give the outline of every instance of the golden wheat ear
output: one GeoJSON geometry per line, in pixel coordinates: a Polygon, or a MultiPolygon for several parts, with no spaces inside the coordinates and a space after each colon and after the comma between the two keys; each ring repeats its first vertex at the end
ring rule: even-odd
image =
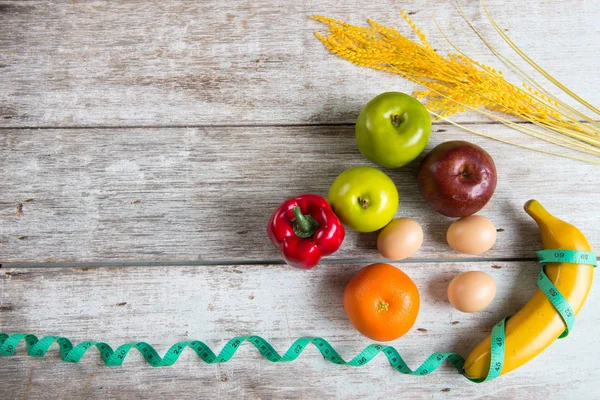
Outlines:
{"type": "Polygon", "coordinates": [[[521,72],[525,79],[524,89],[507,81],[502,72],[472,59],[456,47],[442,31],[443,36],[459,53],[444,56],[435,51],[424,34],[408,16],[406,12],[401,11],[402,17],[420,40],[414,42],[395,29],[370,20],[368,26],[356,26],[322,16],[310,17],[327,25],[327,33],[315,35],[329,51],[357,65],[397,74],[415,83],[424,86],[426,90],[416,91],[412,95],[426,102],[426,107],[434,117],[444,120],[467,131],[531,150],[592,163],[600,165],[600,127],[597,122],[557,99],[540,86],[539,91],[537,82],[523,72],[513,63],[492,47],[491,43],[484,38],[470,22],[458,4],[462,16],[480,38],[501,61],[508,64],[513,71],[521,72]],[[586,158],[557,151],[544,150],[500,139],[449,120],[450,115],[471,110],[520,132],[561,147],[597,158],[586,158]],[[514,121],[514,117],[533,125],[525,125],[514,121]]]}

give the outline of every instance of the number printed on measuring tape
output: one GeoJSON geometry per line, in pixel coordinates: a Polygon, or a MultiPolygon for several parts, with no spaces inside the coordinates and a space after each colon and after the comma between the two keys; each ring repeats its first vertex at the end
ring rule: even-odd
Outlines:
{"type": "Polygon", "coordinates": [[[544,263],[560,262],[578,264],[585,264],[594,266],[597,266],[597,258],[595,253],[575,250],[570,250],[557,249],[553,250],[541,250],[537,252],[540,263],[546,264],[544,263]]]}

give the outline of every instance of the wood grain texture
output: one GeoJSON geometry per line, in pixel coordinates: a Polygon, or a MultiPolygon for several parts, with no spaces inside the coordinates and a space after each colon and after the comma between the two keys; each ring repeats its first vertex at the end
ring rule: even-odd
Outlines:
{"type": "MultiPolygon", "coordinates": [[[[338,174],[350,167],[369,164],[356,148],[352,126],[333,127],[210,128],[166,129],[90,129],[6,131],[0,136],[0,146],[7,150],[0,162],[0,252],[3,262],[82,262],[105,261],[255,261],[280,259],[278,251],[268,240],[265,229],[269,216],[284,199],[308,192],[327,196],[330,185],[338,174]]],[[[433,132],[428,149],[441,142],[454,139],[468,139],[488,150],[497,164],[499,182],[493,200],[479,213],[490,218],[500,230],[497,243],[485,257],[532,257],[541,247],[536,226],[521,208],[528,199],[537,198],[552,212],[581,228],[593,245],[600,242],[600,228],[596,214],[589,214],[600,206],[597,166],[536,153],[473,135],[446,126],[433,132]]],[[[416,258],[449,258],[462,256],[449,248],[445,240],[446,229],[453,220],[433,212],[418,193],[416,182],[417,159],[410,167],[387,171],[397,185],[402,200],[397,215],[416,218],[425,230],[425,243],[416,258]]],[[[330,258],[377,259],[376,233],[360,234],[349,231],[341,250],[330,258]]],[[[491,134],[514,138],[525,144],[529,138],[498,126],[474,126],[491,134]]]]}
{"type": "MultiPolygon", "coordinates": [[[[394,75],[355,66],[328,53],[312,34],[324,27],[308,19],[308,15],[321,14],[363,25],[369,17],[394,26],[413,38],[410,29],[399,16],[400,7],[406,9],[440,51],[445,53],[452,50],[438,31],[427,4],[420,0],[402,2],[355,0],[335,3],[311,0],[281,4],[278,0],[249,2],[197,1],[138,1],[115,2],[77,0],[72,1],[0,1],[0,127],[178,125],[352,123],[361,107],[371,98],[384,91],[395,90],[411,92],[417,87],[394,75]]],[[[599,34],[600,3],[595,0],[536,2],[524,8],[520,0],[489,1],[492,12],[515,41],[546,69],[593,104],[600,104],[596,51],[599,34]]],[[[477,61],[503,67],[461,20],[452,0],[432,2],[436,16],[447,35],[477,61]]],[[[469,1],[462,4],[466,12],[491,42],[513,57],[486,19],[479,1],[469,1]]],[[[478,115],[465,114],[456,117],[462,121],[482,121],[478,115]]]]}
{"type": "MultiPolygon", "coordinates": [[[[375,235],[349,232],[342,248],[327,263],[308,273],[264,261],[281,259],[265,235],[265,224],[272,210],[284,199],[307,191],[325,195],[334,177],[349,166],[369,165],[355,148],[352,126],[361,107],[376,94],[390,90],[410,92],[417,88],[398,77],[352,65],[327,52],[312,34],[323,27],[306,17],[317,13],[362,25],[369,17],[411,34],[397,12],[404,7],[442,53],[451,50],[436,28],[426,1],[408,0],[403,2],[354,0],[341,2],[219,1],[122,1],[0,1],[0,263],[104,262],[110,265],[125,261],[143,263],[140,267],[29,269],[0,268],[0,331],[64,335],[75,341],[102,339],[115,346],[140,339],[153,344],[162,355],[175,342],[197,337],[218,350],[233,335],[260,334],[282,351],[299,336],[320,335],[330,340],[346,359],[353,356],[371,342],[356,332],[346,320],[341,301],[342,288],[367,259],[376,259],[375,235]],[[219,266],[186,267],[142,266],[157,261],[216,262],[219,266]]],[[[407,377],[394,372],[383,356],[362,368],[341,367],[328,363],[311,347],[293,364],[269,364],[246,344],[228,364],[207,366],[189,351],[171,368],[153,369],[133,352],[122,368],[105,368],[94,350],[77,365],[61,363],[54,347],[44,359],[29,358],[20,347],[15,358],[0,358],[0,398],[374,398],[596,399],[598,395],[599,297],[593,290],[571,334],[518,371],[485,385],[471,384],[447,365],[428,377],[407,377]]],[[[600,180],[595,166],[534,153],[473,136],[448,125],[436,124],[429,148],[445,140],[465,139],[483,146],[495,158],[500,175],[496,195],[481,213],[491,218],[502,231],[486,262],[451,261],[459,256],[445,245],[444,233],[451,220],[432,213],[415,189],[416,163],[398,171],[386,170],[398,185],[402,203],[397,215],[418,218],[425,231],[425,244],[417,255],[422,261],[397,264],[415,280],[422,294],[422,309],[414,329],[394,344],[413,368],[432,352],[451,350],[466,355],[499,319],[518,310],[534,292],[538,266],[533,262],[497,261],[503,257],[530,257],[541,246],[535,225],[521,209],[526,200],[536,197],[553,213],[581,228],[594,248],[600,241],[600,180]],[[477,314],[461,314],[450,307],[444,294],[448,283],[458,272],[476,269],[490,273],[498,283],[498,296],[489,308],[477,314]]],[[[524,2],[516,0],[487,1],[496,19],[522,48],[564,83],[595,105],[600,104],[597,45],[600,34],[600,2],[591,0],[524,2]]],[[[499,63],[467,30],[451,1],[431,2],[438,22],[456,44],[477,60],[498,67],[499,63]]],[[[455,120],[475,123],[474,128],[527,145],[533,141],[472,114],[462,114],[455,120]]],[[[467,1],[462,6],[482,32],[512,58],[486,21],[480,1],[467,1]]],[[[535,141],[542,149],[555,149],[535,141]]]]}
{"type": "MultiPolygon", "coordinates": [[[[158,268],[129,268],[30,270],[9,269],[0,271],[1,298],[0,325],[5,332],[30,332],[40,335],[59,334],[78,342],[85,340],[102,340],[114,346],[133,341],[148,341],[162,354],[177,341],[199,338],[218,351],[234,335],[258,334],[268,339],[281,352],[298,337],[319,335],[329,340],[345,358],[351,358],[371,342],[356,332],[346,319],[341,300],[344,286],[362,264],[331,264],[307,272],[276,265],[158,268]]],[[[21,347],[14,358],[0,358],[1,397],[21,398],[26,392],[30,397],[61,398],[153,398],[162,397],[195,398],[396,398],[401,386],[404,398],[505,398],[551,399],[592,398],[600,374],[595,362],[600,341],[600,315],[594,312],[600,301],[597,291],[593,290],[570,336],[553,344],[549,349],[526,365],[504,377],[482,385],[471,384],[448,365],[425,377],[402,376],[393,370],[384,357],[377,357],[370,365],[360,368],[342,367],[327,363],[312,346],[296,361],[286,364],[269,364],[247,343],[227,364],[207,366],[192,352],[188,352],[171,368],[153,369],[134,352],[121,368],[105,368],[94,349],[77,365],[62,363],[54,347],[43,360],[27,357],[21,347]]],[[[421,311],[413,329],[401,339],[392,342],[413,369],[433,351],[455,351],[465,355],[488,333],[494,323],[519,309],[534,293],[538,267],[532,262],[489,263],[405,264],[399,266],[414,279],[422,295],[421,311]],[[447,303],[445,292],[449,279],[466,270],[481,270],[494,277],[498,287],[496,299],[486,310],[474,314],[459,313],[447,303]]]]}

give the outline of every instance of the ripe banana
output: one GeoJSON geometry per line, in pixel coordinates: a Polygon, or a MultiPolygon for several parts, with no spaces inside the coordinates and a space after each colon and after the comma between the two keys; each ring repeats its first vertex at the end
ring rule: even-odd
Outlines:
{"type": "MultiPolygon", "coordinates": [[[[543,292],[539,289],[529,302],[506,322],[505,339],[505,357],[501,375],[509,372],[528,362],[555,341],[567,327],[559,314],[543,292]]],[[[554,249],[575,250],[589,252],[591,250],[586,238],[576,227],[553,216],[545,210],[537,200],[530,200],[525,205],[525,210],[539,226],[544,249],[554,249]]],[[[561,263],[556,262],[545,265],[545,273],[566,299],[577,316],[581,309],[591,288],[594,269],[592,265],[561,263]]],[[[489,371],[490,361],[490,336],[488,336],[469,355],[464,366],[466,376],[473,379],[484,379],[489,371]]]]}

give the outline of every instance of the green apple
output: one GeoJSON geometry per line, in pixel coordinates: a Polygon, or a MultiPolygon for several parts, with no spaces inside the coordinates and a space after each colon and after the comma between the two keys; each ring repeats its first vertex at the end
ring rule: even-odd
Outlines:
{"type": "Polygon", "coordinates": [[[343,224],[358,232],[371,232],[380,229],[389,223],[394,217],[399,205],[399,195],[395,184],[388,175],[376,168],[365,166],[359,166],[344,171],[335,179],[329,191],[328,199],[335,213],[343,224]]]}
{"type": "Polygon", "coordinates": [[[398,92],[386,92],[377,96],[367,103],[360,113],[355,127],[357,145],[360,152],[370,161],[383,167],[394,168],[402,167],[415,159],[425,148],[429,139],[431,128],[431,119],[427,110],[420,101],[406,94],[398,92]]]}

